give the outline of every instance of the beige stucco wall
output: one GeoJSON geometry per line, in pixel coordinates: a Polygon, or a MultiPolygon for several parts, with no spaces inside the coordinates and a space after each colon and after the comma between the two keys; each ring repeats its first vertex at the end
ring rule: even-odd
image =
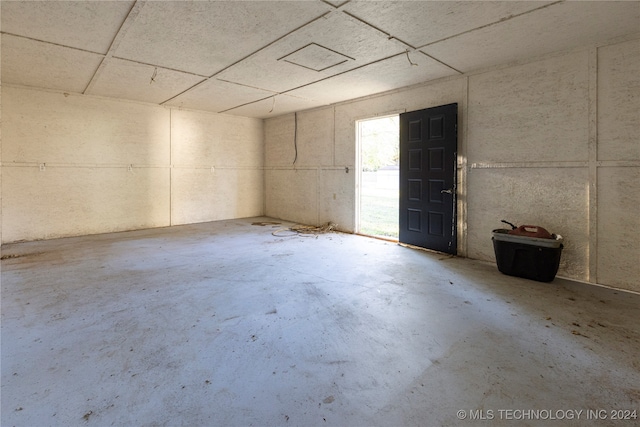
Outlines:
{"type": "Polygon", "coordinates": [[[400,91],[384,96],[365,99],[300,113],[296,115],[290,114],[265,121],[265,147],[266,215],[309,224],[336,223],[339,229],[352,232],[355,228],[356,144],[356,122],[361,119],[420,109],[450,103],[459,103],[459,122],[464,123],[466,83],[465,79],[453,79],[447,81],[400,91]],[[298,155],[294,165],[296,146],[298,155]]]}
{"type": "Polygon", "coordinates": [[[6,242],[91,234],[258,215],[263,213],[263,133],[261,120],[175,110],[152,105],[7,86],[3,86],[2,202],[2,240],[6,242]]]}
{"type": "Polygon", "coordinates": [[[264,161],[263,126],[262,120],[189,111],[171,110],[171,157],[172,165],[171,188],[171,219],[173,225],[261,215],[264,209],[264,187],[262,166],[264,161]]]}
{"type": "Polygon", "coordinates": [[[540,225],[566,238],[559,274],[582,280],[588,280],[589,211],[588,207],[589,111],[589,51],[581,51],[569,54],[489,72],[469,77],[469,107],[468,160],[470,165],[468,195],[468,231],[469,257],[481,259],[493,259],[493,248],[489,243],[488,234],[492,229],[506,227],[498,221],[505,219],[516,224],[540,225]]]}
{"type": "Polygon", "coordinates": [[[295,125],[294,114],[265,120],[266,215],[312,224],[335,222],[344,231],[354,231],[356,202],[356,137],[355,124],[357,120],[458,102],[459,106],[458,190],[458,254],[494,262],[491,230],[505,226],[499,220],[506,219],[519,224],[537,224],[564,236],[565,242],[559,276],[640,292],[640,241],[631,230],[640,228],[640,138],[640,40],[631,40],[607,46],[593,46],[425,84],[298,114],[297,119],[298,161],[293,166],[295,125]]]}
{"type": "Polygon", "coordinates": [[[598,52],[597,137],[596,187],[597,195],[597,243],[595,248],[597,255],[596,273],[598,282],[640,291],[640,239],[636,231],[640,229],[640,39],[600,48],[598,52]]]}

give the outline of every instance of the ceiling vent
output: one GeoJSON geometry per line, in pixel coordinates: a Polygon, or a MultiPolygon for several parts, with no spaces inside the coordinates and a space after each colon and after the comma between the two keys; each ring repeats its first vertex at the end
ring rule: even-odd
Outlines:
{"type": "Polygon", "coordinates": [[[350,57],[315,43],[311,43],[293,52],[278,59],[313,71],[320,72],[354,59],[350,57]]]}

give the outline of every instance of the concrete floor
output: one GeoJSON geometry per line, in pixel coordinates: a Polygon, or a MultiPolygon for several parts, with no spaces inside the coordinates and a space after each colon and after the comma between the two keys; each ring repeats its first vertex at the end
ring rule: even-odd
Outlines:
{"type": "Polygon", "coordinates": [[[332,232],[314,237],[272,235],[274,225],[251,225],[264,217],[104,235],[5,245],[2,251],[2,370],[1,421],[3,426],[88,425],[288,426],[605,425],[638,425],[638,420],[613,421],[611,410],[640,411],[640,296],[558,279],[550,284],[504,276],[491,264],[420,251],[360,236],[332,232]]]}

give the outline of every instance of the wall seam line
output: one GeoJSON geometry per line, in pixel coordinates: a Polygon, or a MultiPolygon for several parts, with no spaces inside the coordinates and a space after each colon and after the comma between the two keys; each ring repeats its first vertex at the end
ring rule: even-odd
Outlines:
{"type": "Polygon", "coordinates": [[[597,193],[598,181],[598,146],[597,123],[598,79],[598,47],[589,49],[588,64],[589,98],[588,150],[588,166],[589,194],[588,201],[589,205],[588,210],[589,221],[588,277],[588,281],[596,284],[598,280],[597,271],[598,216],[597,207],[598,197],[597,193]]]}
{"type": "MultiPolygon", "coordinates": [[[[462,142],[459,147],[458,154],[462,156],[461,175],[462,187],[461,189],[463,193],[459,200],[461,199],[460,208],[460,221],[462,226],[458,233],[462,241],[460,246],[462,247],[464,257],[468,257],[468,206],[467,202],[468,198],[468,149],[468,129],[470,82],[468,75],[465,79],[466,85],[463,113],[462,117],[464,121],[464,126],[458,126],[463,131],[462,139],[459,131],[458,136],[458,140],[462,142]]],[[[460,114],[458,117],[458,125],[460,124],[460,114]]]]}
{"type": "Polygon", "coordinates": [[[320,224],[320,192],[321,176],[321,172],[320,167],[316,167],[316,224],[314,225],[319,226],[320,224]]]}
{"type": "Polygon", "coordinates": [[[169,109],[169,226],[173,226],[172,213],[172,179],[173,172],[172,149],[172,115],[173,109],[169,109]]]}
{"type": "Polygon", "coordinates": [[[262,215],[267,217],[267,172],[269,169],[267,163],[267,119],[262,119],[262,146],[263,150],[262,157],[262,193],[263,197],[262,202],[262,215]]]}

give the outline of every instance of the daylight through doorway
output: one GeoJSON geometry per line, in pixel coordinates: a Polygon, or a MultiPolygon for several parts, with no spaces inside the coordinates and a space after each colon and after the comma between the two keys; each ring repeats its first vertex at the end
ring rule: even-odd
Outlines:
{"type": "Polygon", "coordinates": [[[357,135],[359,151],[359,191],[357,215],[358,233],[397,240],[399,232],[399,115],[357,121],[357,135]]]}

